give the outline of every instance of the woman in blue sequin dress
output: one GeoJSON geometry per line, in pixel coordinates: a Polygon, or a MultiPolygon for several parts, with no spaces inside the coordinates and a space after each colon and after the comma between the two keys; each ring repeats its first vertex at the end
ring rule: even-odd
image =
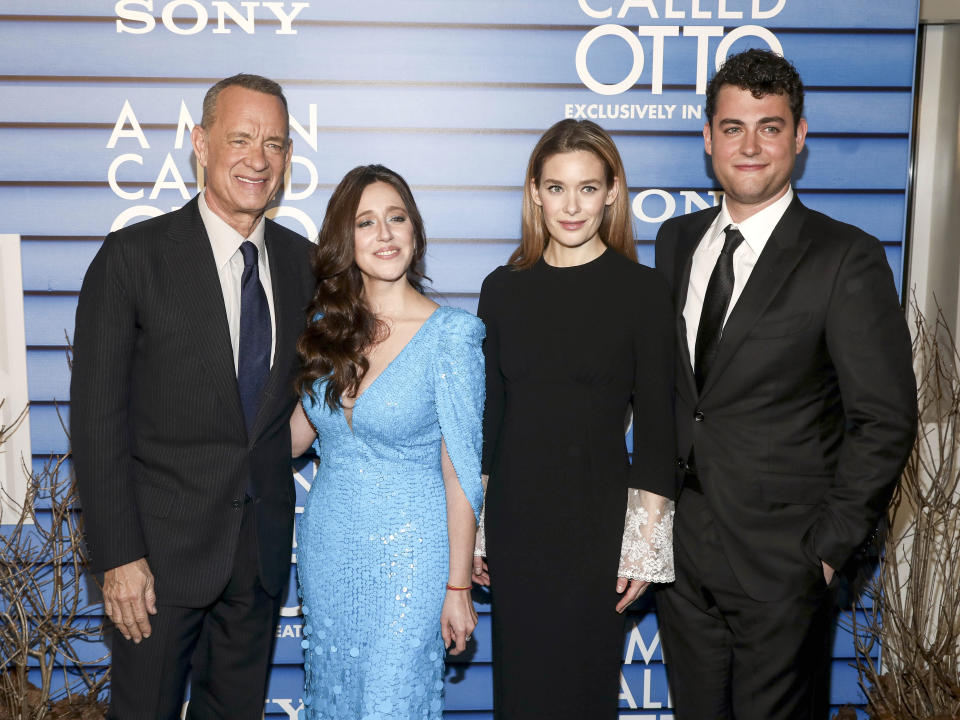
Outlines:
{"type": "Polygon", "coordinates": [[[352,169],[333,193],[320,234],[314,265],[319,287],[307,315],[313,319],[298,344],[306,368],[301,378],[302,402],[291,421],[294,454],[302,453],[316,440],[321,463],[298,526],[298,571],[304,620],[305,716],[310,720],[441,719],[445,645],[453,654],[462,651],[477,621],[469,592],[476,521],[483,500],[480,476],[481,426],[484,390],[481,321],[462,310],[438,306],[419,291],[425,242],[424,226],[405,181],[381,165],[352,169]]]}

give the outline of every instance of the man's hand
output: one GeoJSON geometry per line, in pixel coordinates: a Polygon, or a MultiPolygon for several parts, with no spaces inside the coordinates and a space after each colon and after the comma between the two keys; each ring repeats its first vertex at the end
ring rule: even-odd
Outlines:
{"type": "Polygon", "coordinates": [[[106,571],[104,575],[103,594],[105,611],[126,639],[137,643],[151,635],[151,629],[148,614],[157,614],[153,577],[145,557],[132,562],[106,571]]]}
{"type": "Polygon", "coordinates": [[[824,561],[821,561],[825,583],[829,586],[835,574],[835,570],[829,565],[824,561]]]}

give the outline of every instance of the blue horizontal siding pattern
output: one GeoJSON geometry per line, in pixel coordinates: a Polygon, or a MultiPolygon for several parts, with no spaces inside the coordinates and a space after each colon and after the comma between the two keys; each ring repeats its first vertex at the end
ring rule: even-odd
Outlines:
{"type": "MultiPolygon", "coordinates": [[[[73,330],[77,299],[75,295],[40,295],[24,297],[24,315],[26,340],[27,346],[64,346],[68,341],[72,343],[73,330]]],[[[35,446],[33,452],[38,452],[35,446]]]]}
{"type": "MultiPolygon", "coordinates": [[[[638,100],[629,95],[603,99],[586,90],[533,87],[417,87],[418,103],[409,103],[410,88],[390,85],[357,87],[349,86],[293,86],[285,91],[293,118],[308,128],[309,104],[316,104],[319,127],[378,128],[394,133],[399,129],[424,128],[436,131],[475,129],[512,131],[518,128],[535,129],[548,127],[570,105],[595,103],[675,105],[675,111],[667,119],[649,117],[601,121],[608,130],[700,132],[705,118],[682,118],[680,109],[684,103],[702,104],[703,96],[692,97],[689,91],[670,91],[638,100]],[[392,108],[389,114],[381,112],[384,106],[392,108]]],[[[82,80],[75,82],[32,83],[0,82],[0,94],[8,100],[0,109],[0,123],[96,123],[107,126],[98,147],[103,148],[124,103],[128,99],[140,124],[166,124],[172,129],[146,131],[147,137],[172,137],[182,99],[195,121],[199,121],[199,109],[205,88],[177,83],[149,83],[130,82],[102,84],[82,80]]],[[[805,101],[806,115],[818,133],[903,133],[911,120],[910,89],[885,91],[837,90],[808,90],[805,101]]],[[[299,154],[307,147],[300,139],[294,144],[299,154]]]]}
{"type": "MultiPolygon", "coordinates": [[[[183,205],[178,195],[154,201],[124,201],[101,187],[54,187],[40,186],[18,186],[3,188],[7,227],[16,227],[22,235],[59,237],[65,230],[87,237],[103,237],[116,217],[128,208],[142,204],[164,211],[183,205]],[[57,207],[57,213],[48,212],[48,207],[57,207]]],[[[508,189],[458,188],[424,189],[414,185],[413,189],[431,238],[479,240],[484,239],[513,239],[519,237],[521,193],[518,186],[508,189]]],[[[905,192],[903,186],[872,194],[841,193],[836,195],[819,189],[813,190],[802,187],[797,188],[802,200],[813,208],[857,225],[886,242],[902,242],[905,192]]],[[[306,200],[288,204],[305,213],[319,226],[332,189],[322,189],[306,200]]],[[[659,224],[635,219],[637,239],[654,240],[659,224]]],[[[643,201],[644,212],[658,218],[664,211],[663,200],[651,196],[643,201]]],[[[672,191],[673,215],[682,214],[688,202],[680,192],[672,191]]],[[[705,206],[713,203],[707,192],[713,183],[706,181],[697,192],[705,206]]],[[[282,223],[303,234],[304,229],[297,221],[281,218],[282,223]]],[[[27,247],[31,241],[25,239],[22,246],[27,247]]],[[[699,205],[691,204],[691,209],[699,209],[699,205]]],[[[657,186],[643,185],[644,190],[657,186]]],[[[633,199],[639,190],[630,194],[633,199]]]]}
{"type": "MultiPolygon", "coordinates": [[[[204,76],[222,77],[236,72],[237,58],[242,57],[246,67],[271,68],[272,76],[286,80],[327,81],[350,83],[520,83],[579,84],[572,60],[585,30],[475,27],[430,28],[387,24],[372,26],[302,25],[295,36],[258,33],[253,43],[246,33],[181,35],[162,32],[134,35],[114,32],[113,23],[36,22],[9,19],[0,26],[0,64],[6,75],[33,75],[37,71],[33,51],[40,43],[72,50],[46,56],[44,74],[62,76],[120,75],[127,77],[194,77],[201,60],[204,76]],[[115,64],[118,57],[125,58],[122,67],[115,64]],[[314,58],[305,64],[302,57],[314,58]]],[[[786,55],[802,68],[807,86],[911,86],[914,40],[912,32],[876,34],[858,32],[821,34],[789,31],[776,34],[786,55]]],[[[606,37],[595,42],[587,62],[594,77],[601,82],[620,82],[632,66],[632,55],[622,38],[606,37]]],[[[663,64],[663,83],[690,85],[697,62],[697,39],[683,36],[664,40],[670,62],[663,64]]],[[[732,43],[731,53],[765,43],[749,36],[732,43]]],[[[637,84],[651,83],[652,63],[648,63],[637,84]]],[[[649,38],[639,40],[649,58],[653,52],[653,41],[649,38]]],[[[721,40],[717,36],[708,43],[711,58],[721,40]]]]}
{"type": "Polygon", "coordinates": [[[101,239],[66,241],[21,239],[21,259],[23,271],[23,288],[25,292],[34,293],[46,291],[53,292],[78,292],[87,268],[101,245],[101,239]]]}
{"type": "MultiPolygon", "coordinates": [[[[515,24],[596,24],[602,22],[617,22],[617,14],[626,12],[620,22],[631,24],[646,24],[653,19],[663,19],[666,7],[663,0],[652,2],[656,15],[643,7],[623,9],[623,0],[589,0],[586,5],[599,13],[610,9],[611,19],[598,20],[588,17],[575,2],[559,3],[554,0],[485,0],[470,7],[469,18],[464,18],[463,5],[435,0],[405,0],[401,5],[394,0],[365,0],[361,7],[348,3],[313,3],[298,16],[304,20],[351,21],[369,19],[381,22],[474,23],[515,24]]],[[[881,2],[866,3],[862,0],[840,3],[833,0],[791,0],[775,17],[760,23],[773,27],[914,29],[917,19],[916,3],[881,2]]],[[[110,5],[78,4],[73,0],[35,0],[17,3],[16,14],[24,16],[57,15],[111,18],[110,5]]],[[[716,0],[700,0],[698,7],[711,15],[707,20],[690,18],[692,5],[688,0],[674,0],[669,7],[685,15],[677,21],[686,24],[715,24],[718,7],[716,0]]],[[[752,0],[727,0],[724,6],[731,13],[743,13],[740,24],[751,20],[752,0]]],[[[155,16],[168,4],[167,0],[153,0],[155,16]]],[[[174,17],[195,17],[196,12],[184,7],[174,17]]],[[[200,2],[214,19],[217,13],[209,0],[200,2]]],[[[775,8],[776,0],[760,3],[760,10],[775,8]]],[[[270,13],[260,10],[257,17],[271,17],[270,13]]],[[[132,5],[141,10],[143,5],[132,5]]],[[[232,2],[235,8],[240,2],[232,2]]]]}
{"type": "Polygon", "coordinates": [[[27,354],[27,367],[29,398],[31,402],[49,402],[58,401],[65,404],[69,402],[69,387],[70,375],[63,349],[28,349],[27,354]]]}
{"type": "MultiPolygon", "coordinates": [[[[613,10],[607,19],[589,17],[575,0],[490,0],[455,3],[438,0],[367,0],[363,3],[310,2],[293,23],[296,35],[277,35],[271,12],[258,4],[254,37],[228,22],[229,34],[213,34],[217,21],[212,0],[193,0],[208,11],[210,23],[194,36],[175,36],[158,19],[170,0],[152,0],[157,27],[146,36],[116,32],[115,3],[78,3],[73,0],[36,0],[6,6],[0,15],[0,144],[5,150],[0,176],[8,232],[20,232],[34,468],[68,449],[58,410],[68,423],[69,372],[64,352],[84,272],[117,215],[137,204],[167,211],[186,201],[176,189],[148,198],[168,152],[192,194],[196,192],[191,148],[173,148],[181,100],[199,121],[201,98],[212,79],[247,69],[284,81],[293,119],[309,130],[311,106],[316,108],[317,150],[294,131],[294,151],[315,167],[318,186],[308,198],[285,200],[284,207],[304,213],[318,226],[333,188],[347,169],[363,162],[384,162],[404,174],[412,186],[428,230],[427,269],[440,302],[474,311],[482,278],[504,262],[518,242],[523,168],[541,130],[567,114],[590,114],[612,132],[625,159],[640,261],[653,264],[653,242],[661,220],[716,202],[715,185],[701,139],[703,96],[695,93],[697,40],[682,35],[664,40],[663,93],[651,93],[654,66],[651,37],[639,38],[646,62],[634,88],[618,96],[597,96],[582,84],[575,65],[576,48],[591,27],[617,23],[634,35],[639,25],[723,25],[725,34],[746,23],[770,28],[804,76],[810,134],[793,182],[805,204],[879,237],[897,282],[902,274],[917,0],[786,0],[775,18],[751,20],[752,0],[725,0],[725,7],[743,18],[718,18],[719,0],[699,0],[708,19],[691,19],[692,0],[671,0],[681,18],[665,19],[666,0],[651,0],[659,17],[637,7],[616,18],[623,0],[587,0],[589,7],[613,10]],[[131,137],[106,146],[125,101],[129,101],[151,147],[143,150],[131,137]],[[142,165],[126,162],[116,173],[121,189],[145,191],[142,200],[122,200],[107,185],[108,166],[125,152],[142,156],[142,165]]],[[[672,719],[652,603],[649,598],[630,614],[624,649],[622,718],[672,719]]],[[[467,656],[450,660],[446,677],[448,718],[491,720],[490,595],[474,593],[480,621],[467,656]]],[[[271,718],[295,716],[303,684],[294,563],[278,635],[266,713],[271,718]]],[[[854,638],[842,626],[834,639],[832,703],[863,703],[852,662],[854,638]]],[[[587,53],[588,70],[601,82],[618,82],[634,60],[623,38],[603,37],[587,53]]],[[[303,507],[314,466],[295,467],[298,506],[303,507]]],[[[310,177],[303,166],[293,166],[293,190],[301,192],[310,177]]],[[[192,24],[192,6],[181,2],[176,15],[182,28],[192,24]]],[[[764,43],[749,35],[733,44],[731,52],[764,43]]],[[[710,70],[721,38],[712,36],[706,46],[710,70]]],[[[90,642],[83,653],[93,659],[104,645],[90,642]]],[[[82,599],[96,602],[95,587],[87,582],[82,599]]],[[[281,217],[280,222],[302,233],[298,220],[281,217]]],[[[779,0],[759,0],[762,10],[779,0]]]]}
{"type": "MultiPolygon", "coordinates": [[[[401,171],[412,185],[519,187],[526,160],[540,132],[448,134],[425,131],[405,133],[400,136],[388,132],[331,130],[318,132],[319,153],[293,142],[298,154],[313,161],[320,184],[335,185],[347,170],[359,164],[379,162],[401,171]],[[447,163],[423,163],[425,157],[451,158],[447,163]]],[[[196,192],[194,162],[190,148],[172,152],[161,144],[142,150],[134,139],[125,139],[113,150],[104,149],[110,132],[103,129],[76,129],[68,132],[29,128],[0,128],[0,144],[10,150],[0,174],[0,181],[41,182],[56,177],[59,182],[103,183],[105,191],[109,165],[120,155],[136,154],[141,162],[127,161],[118,167],[116,181],[125,192],[136,192],[145,183],[143,202],[148,203],[166,157],[170,152],[190,196],[196,192]],[[44,155],[38,160],[36,147],[44,147],[44,155]]],[[[900,188],[906,171],[910,143],[905,134],[901,137],[857,136],[853,137],[811,136],[794,172],[797,186],[818,189],[836,187],[871,190],[900,188]]],[[[632,186],[685,188],[712,187],[699,132],[692,136],[623,135],[616,138],[632,186]]],[[[153,204],[167,205],[185,202],[181,190],[160,190],[153,204]]],[[[307,177],[300,166],[293,167],[293,184],[306,183],[307,177]]],[[[152,132],[155,140],[173,138],[168,130],[159,138],[152,132]]]]}
{"type": "MultiPolygon", "coordinates": [[[[54,455],[46,455],[34,453],[32,467],[33,472],[41,474],[48,465],[57,462],[58,456],[54,455]]],[[[71,477],[72,469],[72,463],[68,457],[62,464],[63,477],[71,477]]],[[[46,503],[40,507],[50,507],[46,503]]]]}
{"type": "Polygon", "coordinates": [[[32,405],[30,409],[31,435],[31,444],[34,455],[61,455],[69,452],[69,443],[63,428],[63,423],[69,424],[69,405],[32,405]]]}

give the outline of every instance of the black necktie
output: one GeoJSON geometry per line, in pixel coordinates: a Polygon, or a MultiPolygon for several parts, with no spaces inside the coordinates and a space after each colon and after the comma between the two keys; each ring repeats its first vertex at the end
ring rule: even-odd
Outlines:
{"type": "Polygon", "coordinates": [[[244,268],[241,280],[241,307],[237,381],[248,432],[252,430],[259,405],[260,395],[269,373],[272,335],[269,311],[266,296],[259,277],[257,248],[251,241],[244,241],[240,247],[244,263],[244,268]]]}
{"type": "Polygon", "coordinates": [[[706,377],[715,358],[722,333],[723,323],[731,298],[734,285],[733,255],[738,246],[743,242],[744,236],[732,225],[728,225],[724,230],[725,238],[722,250],[710,277],[704,297],[703,306],[696,339],[694,368],[698,390],[702,390],[706,377]]]}

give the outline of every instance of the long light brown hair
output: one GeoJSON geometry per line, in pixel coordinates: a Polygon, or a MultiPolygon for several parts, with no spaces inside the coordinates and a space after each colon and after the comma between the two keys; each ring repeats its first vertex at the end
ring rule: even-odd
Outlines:
{"type": "Polygon", "coordinates": [[[315,399],[313,384],[318,379],[327,379],[324,402],[332,411],[341,407],[341,395],[354,395],[370,365],[363,352],[383,337],[385,327],[364,300],[362,275],[355,261],[355,242],[356,214],[364,188],[374,183],[383,182],[393,187],[401,197],[413,230],[414,249],[406,280],[419,292],[423,292],[423,259],[426,247],[424,223],[407,182],[397,173],[381,165],[367,165],[354,168],[339,183],[329,201],[313,258],[313,267],[317,288],[307,311],[307,326],[296,345],[304,367],[297,380],[297,389],[315,399]]]}
{"type": "Polygon", "coordinates": [[[605,181],[609,187],[618,186],[617,197],[610,206],[606,206],[599,230],[599,235],[604,244],[635,262],[637,258],[625,172],[620,155],[611,137],[597,124],[588,120],[564,119],[555,124],[544,133],[533,150],[528,163],[523,190],[522,223],[520,244],[510,257],[509,264],[518,269],[527,269],[533,266],[543,254],[549,239],[541,207],[533,201],[531,180],[539,186],[543,167],[548,158],[556,154],[577,151],[591,152],[600,159],[604,167],[605,181]]]}

